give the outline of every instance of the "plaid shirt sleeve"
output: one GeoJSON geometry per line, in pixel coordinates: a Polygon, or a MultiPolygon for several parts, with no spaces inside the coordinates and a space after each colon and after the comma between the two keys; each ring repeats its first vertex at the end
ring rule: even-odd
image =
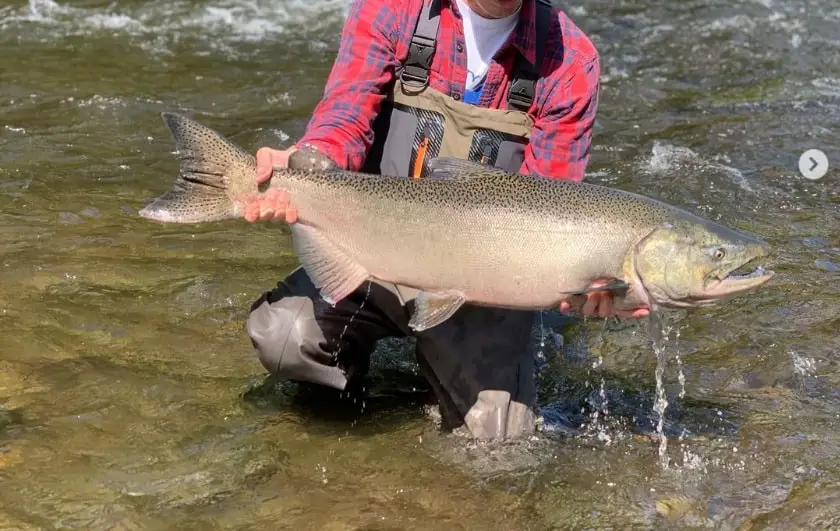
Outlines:
{"type": "Polygon", "coordinates": [[[343,28],[338,53],[325,87],[324,96],[316,106],[302,138],[295,144],[299,147],[307,145],[325,154],[340,167],[351,170],[360,169],[372,144],[374,136],[372,126],[386,96],[384,88],[392,80],[397,64],[394,42],[399,24],[399,11],[394,9],[389,0],[354,0],[351,6],[343,28]]]}
{"type": "Polygon", "coordinates": [[[544,177],[582,181],[589,158],[592,132],[599,100],[600,78],[599,56],[595,55],[584,60],[574,61],[566,68],[560,70],[545,80],[547,96],[543,108],[532,129],[530,143],[526,151],[521,173],[540,175],[544,177]]]}

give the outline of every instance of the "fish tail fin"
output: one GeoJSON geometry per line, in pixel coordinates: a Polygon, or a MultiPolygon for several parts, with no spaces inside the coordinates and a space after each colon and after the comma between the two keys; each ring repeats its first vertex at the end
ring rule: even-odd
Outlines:
{"type": "Polygon", "coordinates": [[[187,117],[172,113],[163,113],[162,117],[172,136],[180,161],[179,175],[173,187],[163,195],[157,198],[140,210],[139,215],[147,219],[168,223],[196,223],[217,221],[234,218],[240,215],[234,198],[248,192],[258,192],[255,178],[256,164],[254,156],[238,147],[215,131],[187,117]]]}

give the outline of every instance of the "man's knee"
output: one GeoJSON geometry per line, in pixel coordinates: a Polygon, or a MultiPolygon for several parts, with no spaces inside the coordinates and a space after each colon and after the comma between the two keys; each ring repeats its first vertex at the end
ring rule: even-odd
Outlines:
{"type": "Polygon", "coordinates": [[[482,439],[517,438],[534,432],[536,416],[533,411],[536,395],[531,339],[534,314],[477,307],[465,307],[448,322],[422,333],[418,345],[418,358],[439,399],[442,417],[450,427],[464,426],[471,436],[482,439]]]}
{"type": "Polygon", "coordinates": [[[304,295],[299,295],[282,284],[278,289],[265,294],[254,303],[247,321],[247,331],[261,363],[270,374],[285,379],[308,382],[343,389],[347,382],[345,374],[335,363],[332,353],[325,350],[327,341],[316,318],[313,297],[304,295]]]}

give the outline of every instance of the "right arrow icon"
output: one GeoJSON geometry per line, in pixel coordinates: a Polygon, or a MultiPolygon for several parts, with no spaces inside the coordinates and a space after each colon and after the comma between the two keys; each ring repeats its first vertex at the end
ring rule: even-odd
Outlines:
{"type": "Polygon", "coordinates": [[[816,180],[820,179],[827,173],[829,166],[827,156],[821,151],[817,149],[811,149],[802,154],[799,160],[799,169],[801,174],[806,178],[810,180],[816,180]]]}

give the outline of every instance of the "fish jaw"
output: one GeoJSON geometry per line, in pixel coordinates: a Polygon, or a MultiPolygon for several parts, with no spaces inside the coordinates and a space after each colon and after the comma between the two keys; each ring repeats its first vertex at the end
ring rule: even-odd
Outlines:
{"type": "Polygon", "coordinates": [[[746,248],[743,261],[725,269],[718,273],[710,275],[701,292],[696,295],[710,300],[721,300],[754,290],[765,284],[775,276],[775,271],[764,269],[761,265],[751,268],[750,263],[769,256],[769,246],[763,242],[756,242],[746,248]],[[739,273],[749,267],[750,270],[739,273]]]}
{"type": "Polygon", "coordinates": [[[774,270],[765,270],[759,265],[752,273],[744,275],[739,275],[714,281],[705,291],[705,295],[710,298],[721,299],[747,292],[756,289],[767,282],[775,276],[774,270]]]}

